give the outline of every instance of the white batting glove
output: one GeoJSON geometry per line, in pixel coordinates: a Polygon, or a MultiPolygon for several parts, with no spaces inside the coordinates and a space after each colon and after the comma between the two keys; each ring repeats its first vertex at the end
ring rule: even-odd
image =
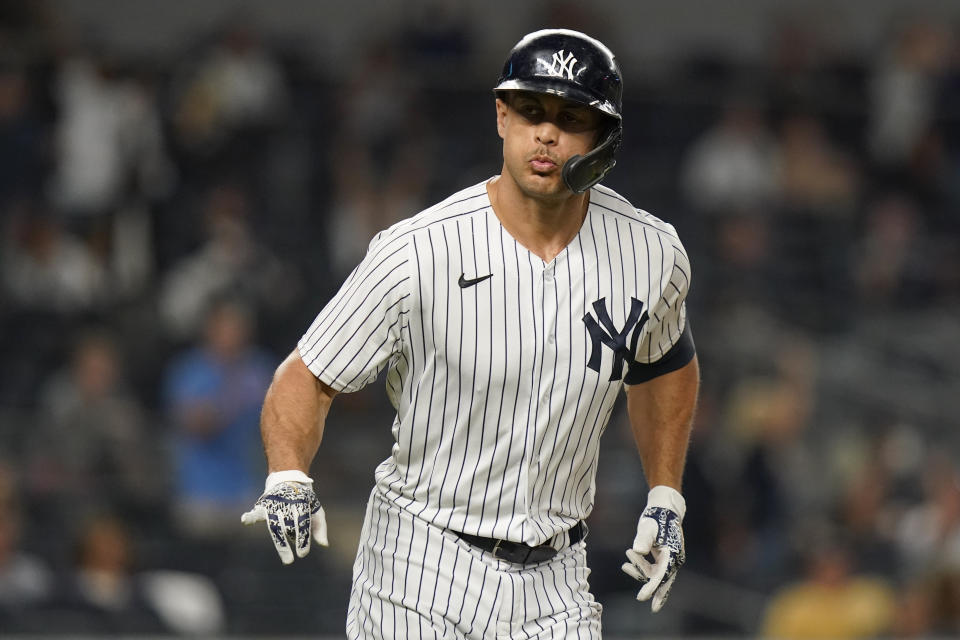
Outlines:
{"type": "Polygon", "coordinates": [[[670,487],[659,485],[649,491],[647,504],[639,520],[632,548],[625,552],[629,561],[621,566],[623,571],[643,584],[637,595],[638,601],[646,601],[652,597],[651,610],[658,613],[666,601],[678,571],[686,559],[682,526],[682,520],[685,514],[685,501],[679,492],[670,487]]]}
{"type": "Polygon", "coordinates": [[[298,469],[269,473],[265,485],[265,490],[252,509],[241,516],[241,521],[245,526],[266,521],[273,542],[283,564],[291,564],[294,559],[294,553],[291,549],[291,543],[296,551],[296,557],[304,558],[310,550],[311,536],[318,545],[328,546],[327,529],[324,510],[320,505],[312,487],[312,479],[298,469]]]}

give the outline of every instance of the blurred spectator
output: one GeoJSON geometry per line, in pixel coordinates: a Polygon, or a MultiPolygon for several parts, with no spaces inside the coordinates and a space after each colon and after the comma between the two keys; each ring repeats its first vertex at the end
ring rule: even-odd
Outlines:
{"type": "Polygon", "coordinates": [[[177,526],[191,536],[229,536],[236,530],[237,514],[243,511],[242,506],[260,494],[265,473],[259,441],[259,416],[262,401],[276,364],[271,357],[251,342],[254,321],[251,310],[236,299],[218,299],[212,303],[207,315],[202,340],[195,346],[176,356],[167,369],[165,387],[166,406],[174,443],[174,507],[177,526]]]}
{"type": "Polygon", "coordinates": [[[753,583],[756,588],[767,588],[783,577],[789,568],[792,523],[805,520],[822,505],[827,479],[824,469],[817,469],[817,457],[811,443],[805,438],[816,402],[814,393],[818,362],[816,351],[803,338],[786,339],[772,356],[774,368],[752,376],[745,376],[729,391],[725,419],[727,436],[734,439],[741,449],[739,468],[730,485],[724,487],[720,509],[729,518],[749,523],[749,531],[743,532],[742,550],[735,554],[721,552],[718,557],[730,563],[723,568],[728,576],[753,583]]]}
{"type": "Polygon", "coordinates": [[[699,211],[720,216],[748,213],[769,215],[769,208],[775,204],[778,177],[776,142],[766,125],[759,107],[746,98],[734,98],[725,108],[719,121],[696,141],[688,153],[682,173],[683,196],[699,211]]]}
{"type": "Polygon", "coordinates": [[[53,588],[53,574],[44,561],[21,548],[24,531],[24,516],[21,500],[22,489],[15,480],[13,467],[5,462],[0,462],[0,552],[0,622],[6,617],[13,617],[20,608],[36,606],[51,596],[53,588]]]}
{"type": "Polygon", "coordinates": [[[370,241],[377,232],[387,226],[380,200],[373,191],[373,180],[366,153],[358,147],[346,146],[341,161],[332,166],[336,181],[334,199],[329,214],[330,258],[335,280],[341,280],[365,254],[370,241]]]}
{"type": "Polygon", "coordinates": [[[159,294],[159,309],[168,333],[178,341],[190,340],[199,334],[205,312],[212,299],[226,293],[240,295],[252,301],[261,313],[285,309],[297,295],[299,282],[291,266],[281,261],[259,242],[250,226],[251,203],[249,194],[242,188],[228,184],[216,184],[205,194],[202,215],[206,238],[202,246],[173,265],[164,276],[159,294]]]}
{"type": "Polygon", "coordinates": [[[48,144],[46,128],[33,107],[33,79],[22,64],[12,61],[0,61],[0,210],[5,210],[13,199],[38,192],[48,158],[48,144]]]}
{"type": "Polygon", "coordinates": [[[230,22],[213,45],[190,60],[176,82],[173,121],[180,145],[193,154],[208,156],[222,150],[232,137],[274,125],[284,114],[289,99],[285,76],[282,67],[264,44],[252,24],[240,17],[230,22]]]}
{"type": "Polygon", "coordinates": [[[932,455],[922,469],[923,493],[921,502],[908,510],[901,518],[897,531],[897,538],[906,571],[915,575],[935,572],[940,564],[960,566],[960,470],[952,457],[939,452],[932,455]]]}
{"type": "Polygon", "coordinates": [[[373,236],[423,206],[429,175],[429,166],[422,147],[411,143],[393,152],[396,156],[384,170],[387,174],[379,177],[370,163],[370,152],[359,147],[347,147],[334,169],[335,182],[335,198],[330,210],[330,257],[334,272],[332,279],[339,283],[364,255],[373,236]]]}
{"type": "Polygon", "coordinates": [[[738,298],[765,299],[772,285],[768,262],[771,252],[771,225],[776,223],[778,182],[776,142],[768,128],[758,104],[743,95],[729,100],[718,121],[696,141],[687,153],[681,173],[681,194],[701,216],[698,223],[705,227],[704,237],[711,238],[702,251],[711,263],[704,276],[710,283],[705,294],[710,301],[729,303],[738,298]]]}
{"type": "Polygon", "coordinates": [[[851,558],[847,548],[836,540],[808,540],[805,577],[786,586],[777,592],[770,601],[761,630],[762,635],[769,638],[796,639],[818,639],[829,638],[837,640],[883,636],[890,631],[896,610],[895,594],[890,585],[883,579],[856,573],[851,565],[851,558]]]}
{"type": "Polygon", "coordinates": [[[160,618],[168,631],[191,637],[217,636],[223,633],[226,627],[226,616],[223,598],[214,582],[204,576],[196,573],[160,569],[140,572],[137,576],[140,588],[151,607],[160,618]]]}
{"type": "Polygon", "coordinates": [[[144,571],[136,566],[136,553],[133,535],[125,522],[112,515],[99,515],[87,519],[78,534],[73,567],[63,579],[57,597],[41,610],[28,631],[100,634],[180,634],[193,635],[223,632],[223,607],[218,591],[208,580],[195,574],[163,571],[144,571]]]}
{"type": "Polygon", "coordinates": [[[49,631],[83,633],[159,633],[165,630],[161,621],[151,609],[132,578],[133,564],[132,540],[126,526],[120,521],[110,516],[97,516],[85,522],[76,541],[74,562],[70,572],[65,575],[56,598],[43,613],[42,626],[49,631]]]}
{"type": "Polygon", "coordinates": [[[848,539],[857,541],[853,551],[855,557],[862,565],[888,576],[896,576],[899,563],[891,522],[895,522],[899,514],[893,499],[895,479],[879,450],[881,443],[877,442],[874,446],[864,445],[862,455],[868,456],[850,478],[843,482],[843,488],[837,500],[839,508],[839,523],[848,539]]]}
{"type": "Polygon", "coordinates": [[[144,410],[130,388],[125,376],[123,358],[111,335],[106,330],[83,332],[75,342],[68,367],[53,374],[44,386],[39,405],[40,427],[28,437],[26,468],[29,494],[34,507],[45,506],[44,513],[56,518],[45,525],[62,526],[83,515],[92,507],[118,507],[131,517],[156,523],[163,520],[166,491],[166,453],[148,424],[144,410]]]}
{"type": "Polygon", "coordinates": [[[339,114],[342,124],[332,150],[331,161],[335,182],[329,222],[331,258],[336,280],[341,280],[365,253],[372,237],[395,222],[414,213],[423,206],[435,168],[429,160],[431,131],[426,125],[419,83],[423,82],[408,65],[409,51],[390,39],[376,42],[368,49],[349,75],[349,81],[342,89],[339,101],[339,114]]]}
{"type": "Polygon", "coordinates": [[[940,226],[951,230],[956,223],[947,212],[942,211],[950,194],[951,162],[945,142],[943,130],[932,126],[917,141],[913,147],[904,167],[896,172],[886,174],[888,186],[902,185],[903,190],[915,198],[923,205],[925,217],[940,226]]]}
{"type": "Polygon", "coordinates": [[[876,163],[884,167],[904,165],[915,147],[927,133],[933,122],[938,94],[938,80],[948,61],[947,56],[951,50],[950,33],[943,25],[918,19],[913,19],[900,24],[872,76],[870,91],[868,147],[876,163]]]}
{"type": "Polygon", "coordinates": [[[417,110],[418,88],[425,79],[417,76],[408,66],[408,51],[392,38],[384,37],[361,49],[361,55],[353,60],[339,99],[339,135],[343,144],[353,144],[380,153],[369,158],[377,170],[385,159],[382,154],[397,143],[398,139],[413,135],[412,128],[418,128],[417,110]]]}
{"type": "Polygon", "coordinates": [[[34,201],[22,200],[16,203],[5,232],[0,263],[4,288],[11,301],[19,308],[54,312],[75,313],[91,310],[109,300],[108,270],[96,258],[87,245],[69,232],[60,220],[43,210],[34,201]]]}
{"type": "Polygon", "coordinates": [[[937,283],[933,266],[930,262],[930,250],[924,232],[924,225],[917,204],[902,196],[892,195],[875,201],[867,211],[861,234],[851,252],[853,260],[853,275],[859,299],[869,308],[888,307],[901,303],[916,303],[930,297],[937,283]]]}
{"type": "Polygon", "coordinates": [[[122,76],[114,63],[99,59],[90,53],[66,57],[62,62],[55,81],[55,93],[59,107],[56,135],[55,171],[52,177],[51,190],[53,202],[65,213],[80,217],[83,223],[96,223],[96,218],[110,215],[130,193],[157,196],[169,191],[173,178],[173,167],[166,155],[161,124],[154,95],[148,85],[122,76]]]}
{"type": "Polygon", "coordinates": [[[776,279],[779,293],[775,303],[780,312],[799,325],[812,328],[816,331],[838,330],[849,322],[850,308],[845,302],[850,290],[848,255],[862,188],[861,170],[854,157],[836,145],[820,117],[809,114],[793,114],[781,122],[778,166],[780,174],[780,200],[784,209],[778,221],[774,245],[778,258],[776,279]]]}
{"type": "Polygon", "coordinates": [[[782,201],[791,209],[807,211],[811,214],[828,216],[849,215],[856,204],[860,186],[859,170],[852,157],[840,150],[831,140],[822,122],[814,116],[806,114],[789,115],[781,124],[780,131],[779,157],[777,162],[782,201]]]}

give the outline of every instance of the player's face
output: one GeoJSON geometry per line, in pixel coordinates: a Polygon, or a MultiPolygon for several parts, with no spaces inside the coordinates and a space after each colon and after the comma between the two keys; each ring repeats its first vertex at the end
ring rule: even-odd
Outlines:
{"type": "Polygon", "coordinates": [[[552,95],[517,91],[507,93],[506,100],[497,99],[497,117],[498,131],[504,142],[503,149],[505,170],[525,195],[540,199],[561,199],[572,194],[562,181],[561,168],[571,156],[589,152],[596,144],[603,118],[599,112],[584,105],[552,95]]]}

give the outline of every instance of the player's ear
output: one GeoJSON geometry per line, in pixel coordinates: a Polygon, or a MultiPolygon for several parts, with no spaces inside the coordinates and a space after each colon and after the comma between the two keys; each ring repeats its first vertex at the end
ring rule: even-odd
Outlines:
{"type": "Polygon", "coordinates": [[[501,138],[505,138],[505,120],[509,107],[505,101],[498,97],[495,101],[495,105],[497,116],[497,127],[498,133],[501,138]]]}

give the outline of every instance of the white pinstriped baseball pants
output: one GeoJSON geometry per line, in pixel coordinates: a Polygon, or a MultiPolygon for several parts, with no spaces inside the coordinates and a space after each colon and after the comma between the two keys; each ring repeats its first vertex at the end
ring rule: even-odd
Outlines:
{"type": "Polygon", "coordinates": [[[601,606],[588,590],[585,542],[580,542],[561,551],[550,561],[525,566],[504,561],[419,518],[389,502],[374,488],[369,501],[355,565],[346,630],[350,640],[453,639],[480,640],[574,638],[589,640],[601,639],[601,606]]]}

